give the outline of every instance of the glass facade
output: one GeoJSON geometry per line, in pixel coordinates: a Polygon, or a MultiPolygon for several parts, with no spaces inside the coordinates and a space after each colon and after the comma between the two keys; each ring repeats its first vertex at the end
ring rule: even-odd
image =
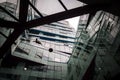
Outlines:
{"type": "MultiPolygon", "coordinates": [[[[120,50],[119,52],[120,44],[120,21],[119,17],[104,11],[98,11],[94,14],[87,14],[80,16],[79,24],[78,27],[77,32],[71,27],[70,26],[67,21],[59,21],[39,26],[32,28],[26,29],[17,39],[12,45],[10,48],[0,60],[0,80],[117,80],[117,78],[120,74],[120,50]]],[[[44,0],[42,4],[41,1],[43,0],[30,0],[30,3],[36,8],[37,8],[40,13],[37,12],[33,7],[29,5],[28,10],[27,21],[35,20],[36,19],[45,17],[59,12],[76,8],[83,5],[84,4],[79,1],[75,0],[69,0],[69,2],[66,0],[61,0],[64,5],[66,9],[59,2],[59,0],[52,0],[54,1],[44,0]],[[49,7],[49,6],[53,5],[57,7],[49,7]],[[38,14],[44,15],[42,16],[38,16],[38,14]],[[46,4],[48,8],[48,9],[45,8],[46,4]]],[[[1,0],[0,3],[0,20],[2,19],[3,20],[17,22],[19,15],[19,6],[20,0],[1,0]]],[[[4,42],[8,40],[6,39],[16,30],[12,28],[8,28],[0,27],[0,48],[2,47],[4,43],[4,42]]]]}
{"type": "Polygon", "coordinates": [[[98,11],[93,18],[88,26],[86,27],[87,21],[89,15],[83,15],[82,17],[86,16],[86,18],[83,22],[82,20],[80,20],[76,36],[77,37],[74,48],[73,49],[73,53],[68,62],[68,71],[67,80],[106,80],[113,79],[111,78],[115,76],[114,75],[119,73],[120,72],[116,70],[119,69],[119,64],[116,63],[112,55],[114,55],[118,49],[119,42],[118,41],[116,42],[116,40],[120,40],[119,39],[117,36],[119,33],[119,28],[120,24],[118,23],[119,21],[118,17],[106,12],[100,11],[98,11]],[[116,65],[116,69],[115,68],[114,70],[112,65],[116,65]],[[83,24],[84,21],[86,22],[86,23],[83,24]],[[118,44],[116,44],[114,43],[118,43],[118,44]],[[109,68],[108,66],[109,64],[109,68]],[[114,48],[113,46],[114,45],[114,48]],[[112,62],[109,62],[110,61],[112,62]]]}
{"type": "MultiPolygon", "coordinates": [[[[55,61],[60,62],[67,63],[67,62],[69,58],[72,53],[72,49],[74,41],[75,35],[74,36],[75,32],[71,27],[71,30],[72,32],[65,31],[57,29],[54,29],[53,27],[56,27],[57,25],[56,26],[52,26],[52,28],[51,27],[50,25],[49,28],[44,26],[43,24],[43,26],[39,26],[35,28],[29,29],[31,30],[26,30],[21,37],[21,42],[19,42],[17,47],[14,52],[13,50],[12,56],[13,55],[26,59],[27,57],[27,59],[42,63],[44,64],[44,60],[49,61],[55,61]],[[61,31],[65,33],[60,33],[61,31]],[[66,35],[63,34],[66,33],[66,35]],[[22,53],[24,54],[21,54],[22,53]]],[[[69,25],[66,25],[66,30],[68,26],[69,29],[69,25]]],[[[63,29],[65,30],[64,27],[63,29]]]]}
{"type": "MultiPolygon", "coordinates": [[[[10,51],[7,53],[10,55],[6,55],[5,60],[4,58],[1,62],[0,75],[1,73],[0,79],[5,80],[5,79],[12,80],[12,79],[15,80],[66,80],[67,65],[67,61],[68,61],[70,56],[72,53],[72,49],[74,44],[75,34],[75,30],[69,26],[68,22],[66,21],[59,21],[54,23],[53,23],[35,27],[35,28],[28,29],[23,32],[12,46],[10,51]]],[[[33,16],[35,14],[32,14],[32,20],[33,19],[37,17],[37,15],[35,15],[36,17],[33,16]]],[[[28,20],[30,20],[31,18],[31,14],[29,17],[28,15],[28,20]]],[[[5,35],[6,34],[5,29],[3,31],[5,35]]],[[[10,16],[6,16],[7,18],[10,16]]],[[[0,3],[3,4],[5,3],[0,3]]],[[[30,10],[32,10],[31,8],[30,10]]],[[[9,36],[9,33],[8,34],[9,36]]]]}

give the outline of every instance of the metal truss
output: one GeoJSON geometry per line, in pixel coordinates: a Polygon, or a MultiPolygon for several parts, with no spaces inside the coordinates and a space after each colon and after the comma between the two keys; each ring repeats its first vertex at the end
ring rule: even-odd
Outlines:
{"type": "Polygon", "coordinates": [[[44,17],[37,9],[37,8],[33,6],[35,5],[32,5],[29,0],[20,0],[19,15],[19,19],[18,19],[14,16],[8,12],[4,8],[0,6],[0,10],[1,9],[7,14],[17,21],[18,22],[9,21],[1,19],[0,20],[1,24],[0,25],[1,27],[14,28],[14,31],[13,32],[8,38],[0,49],[0,57],[1,59],[8,50],[14,42],[21,34],[25,29],[28,29],[33,27],[42,25],[47,24],[58,21],[65,19],[74,17],[86,14],[90,13],[88,14],[95,13],[97,11],[102,10],[112,13],[115,15],[120,16],[120,9],[116,1],[115,3],[115,0],[96,0],[98,1],[94,0],[77,0],[85,3],[87,4],[87,5],[73,9],[69,10],[67,8],[63,3],[61,0],[58,0],[65,10],[65,11],[51,15],[47,16],[44,17]],[[28,9],[29,4],[41,17],[37,19],[29,21],[27,21],[28,9]],[[113,3],[115,4],[112,4],[113,3]]]}

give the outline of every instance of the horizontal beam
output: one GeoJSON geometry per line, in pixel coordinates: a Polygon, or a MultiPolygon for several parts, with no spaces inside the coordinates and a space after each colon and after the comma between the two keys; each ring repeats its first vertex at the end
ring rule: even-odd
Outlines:
{"type": "MultiPolygon", "coordinates": [[[[117,9],[115,5],[113,6],[106,4],[96,4],[94,5],[86,5],[82,7],[80,7],[66,11],[62,12],[47,16],[46,17],[40,18],[26,22],[25,21],[24,26],[19,27],[22,28],[30,28],[42,25],[47,24],[58,21],[63,20],[65,19],[74,17],[82,15],[89,13],[93,13],[99,10],[103,10],[114,14],[115,15],[116,15],[120,16],[120,11],[118,7],[117,9]]],[[[4,27],[13,28],[18,28],[19,24],[20,23],[8,21],[0,19],[0,22],[3,24],[0,24],[0,26],[4,27]]]]}
{"type": "Polygon", "coordinates": [[[103,9],[104,11],[114,14],[112,15],[119,16],[120,18],[120,7],[118,6],[120,6],[119,2],[115,2],[107,9],[103,9]]]}
{"type": "Polygon", "coordinates": [[[93,5],[86,5],[82,7],[80,7],[66,11],[58,13],[48,16],[47,16],[43,18],[39,18],[34,20],[28,21],[26,24],[28,29],[29,28],[30,28],[42,25],[47,24],[58,21],[70,18],[82,15],[89,13],[92,13],[97,11],[100,10],[107,8],[108,8],[108,5],[104,4],[106,5],[101,4],[103,5],[99,4],[95,4],[93,5]]]}
{"type": "Polygon", "coordinates": [[[20,25],[18,24],[20,23],[9,21],[6,20],[0,19],[0,27],[13,28],[18,28],[14,26],[16,26],[20,25]]]}
{"type": "Polygon", "coordinates": [[[120,17],[120,12],[119,1],[117,0],[77,0],[84,3],[85,3],[89,5],[96,4],[109,4],[110,5],[109,8],[105,9],[102,9],[107,12],[112,13],[112,14],[120,17]]]}
{"type": "Polygon", "coordinates": [[[84,3],[85,3],[89,5],[90,4],[107,4],[112,2],[114,0],[77,0],[84,3]]]}

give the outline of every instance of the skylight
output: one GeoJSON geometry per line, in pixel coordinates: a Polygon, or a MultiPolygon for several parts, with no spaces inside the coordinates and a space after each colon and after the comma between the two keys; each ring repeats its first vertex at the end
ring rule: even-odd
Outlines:
{"type": "Polygon", "coordinates": [[[66,21],[68,21],[71,27],[72,27],[76,30],[74,31],[77,31],[77,29],[79,22],[79,18],[81,17],[77,16],[79,17],[69,18],[71,19],[66,19],[66,21]]]}

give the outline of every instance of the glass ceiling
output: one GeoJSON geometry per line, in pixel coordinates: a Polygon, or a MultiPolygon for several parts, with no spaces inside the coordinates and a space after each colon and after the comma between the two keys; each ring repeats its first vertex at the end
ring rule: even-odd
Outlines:
{"type": "MultiPolygon", "coordinates": [[[[57,13],[64,11],[65,11],[64,7],[63,7],[59,1],[60,0],[37,0],[36,3],[36,8],[42,13],[49,15],[57,13]]],[[[61,0],[64,5],[68,10],[79,7],[83,5],[83,3],[79,2],[81,1],[73,0],[68,0],[70,1],[66,0],[61,0]]]]}
{"type": "MultiPolygon", "coordinates": [[[[68,0],[70,1],[66,0],[30,0],[29,6],[28,11],[28,15],[35,15],[39,18],[41,17],[40,14],[44,17],[50,15],[62,12],[73,9],[78,7],[83,6],[83,3],[79,2],[81,1],[75,0],[68,0]],[[34,9],[35,7],[36,9],[36,10],[34,9]],[[33,5],[33,7],[31,6],[32,5],[33,5]],[[31,3],[31,5],[30,4],[31,3]]],[[[19,4],[20,1],[18,0],[0,0],[0,3],[5,3],[4,5],[0,5],[1,6],[4,8],[10,13],[18,19],[19,17],[19,7],[20,9],[19,4]],[[12,10],[13,9],[15,10],[12,10]]],[[[4,10],[3,9],[3,14],[5,14],[9,16],[4,10]]],[[[32,17],[32,18],[28,20],[31,20],[36,19],[32,17]]],[[[5,18],[4,18],[6,20],[10,20],[5,18]]],[[[17,21],[16,19],[13,21],[17,21]]],[[[11,17],[13,18],[12,15],[11,17]]]]}
{"type": "MultiPolygon", "coordinates": [[[[65,10],[61,3],[59,2],[60,0],[36,0],[35,5],[37,6],[35,6],[39,11],[39,12],[47,15],[51,15],[57,13],[65,11],[65,10]]],[[[67,9],[68,10],[73,9],[78,7],[83,6],[83,3],[77,0],[68,0],[70,1],[66,0],[62,0],[61,1],[67,9]]],[[[66,20],[70,23],[71,27],[74,27],[76,31],[78,24],[79,18],[72,18],[68,20],[66,20]]],[[[36,15],[38,14],[36,13],[35,13],[36,15]]]]}
{"type": "MultiPolygon", "coordinates": [[[[68,0],[70,1],[66,0],[30,0],[28,10],[28,20],[30,21],[36,18],[32,17],[35,15],[36,16],[39,18],[39,17],[41,18],[40,14],[39,16],[38,14],[40,13],[43,17],[43,19],[46,15],[47,16],[58,13],[73,9],[78,7],[83,6],[83,3],[79,2],[81,1],[73,0],[68,0]],[[36,11],[37,9],[39,11],[36,11]],[[34,6],[31,6],[32,5],[34,6]],[[36,7],[36,10],[35,9],[36,7]]],[[[11,13],[9,14],[14,15],[10,17],[14,18],[15,16],[19,21],[19,14],[25,15],[20,11],[21,5],[19,8],[19,1],[21,0],[1,0],[0,3],[4,3],[4,5],[0,5],[1,6],[4,8],[5,8],[6,12],[7,11],[9,12],[7,13],[3,10],[2,11],[3,15],[4,13],[6,14],[11,13]]],[[[5,16],[1,19],[10,20],[11,22],[10,18],[8,19],[7,19],[9,15],[7,16],[5,16]]],[[[57,59],[56,59],[57,61],[59,60],[57,59]]],[[[25,16],[24,17],[25,19],[25,16]]]]}

